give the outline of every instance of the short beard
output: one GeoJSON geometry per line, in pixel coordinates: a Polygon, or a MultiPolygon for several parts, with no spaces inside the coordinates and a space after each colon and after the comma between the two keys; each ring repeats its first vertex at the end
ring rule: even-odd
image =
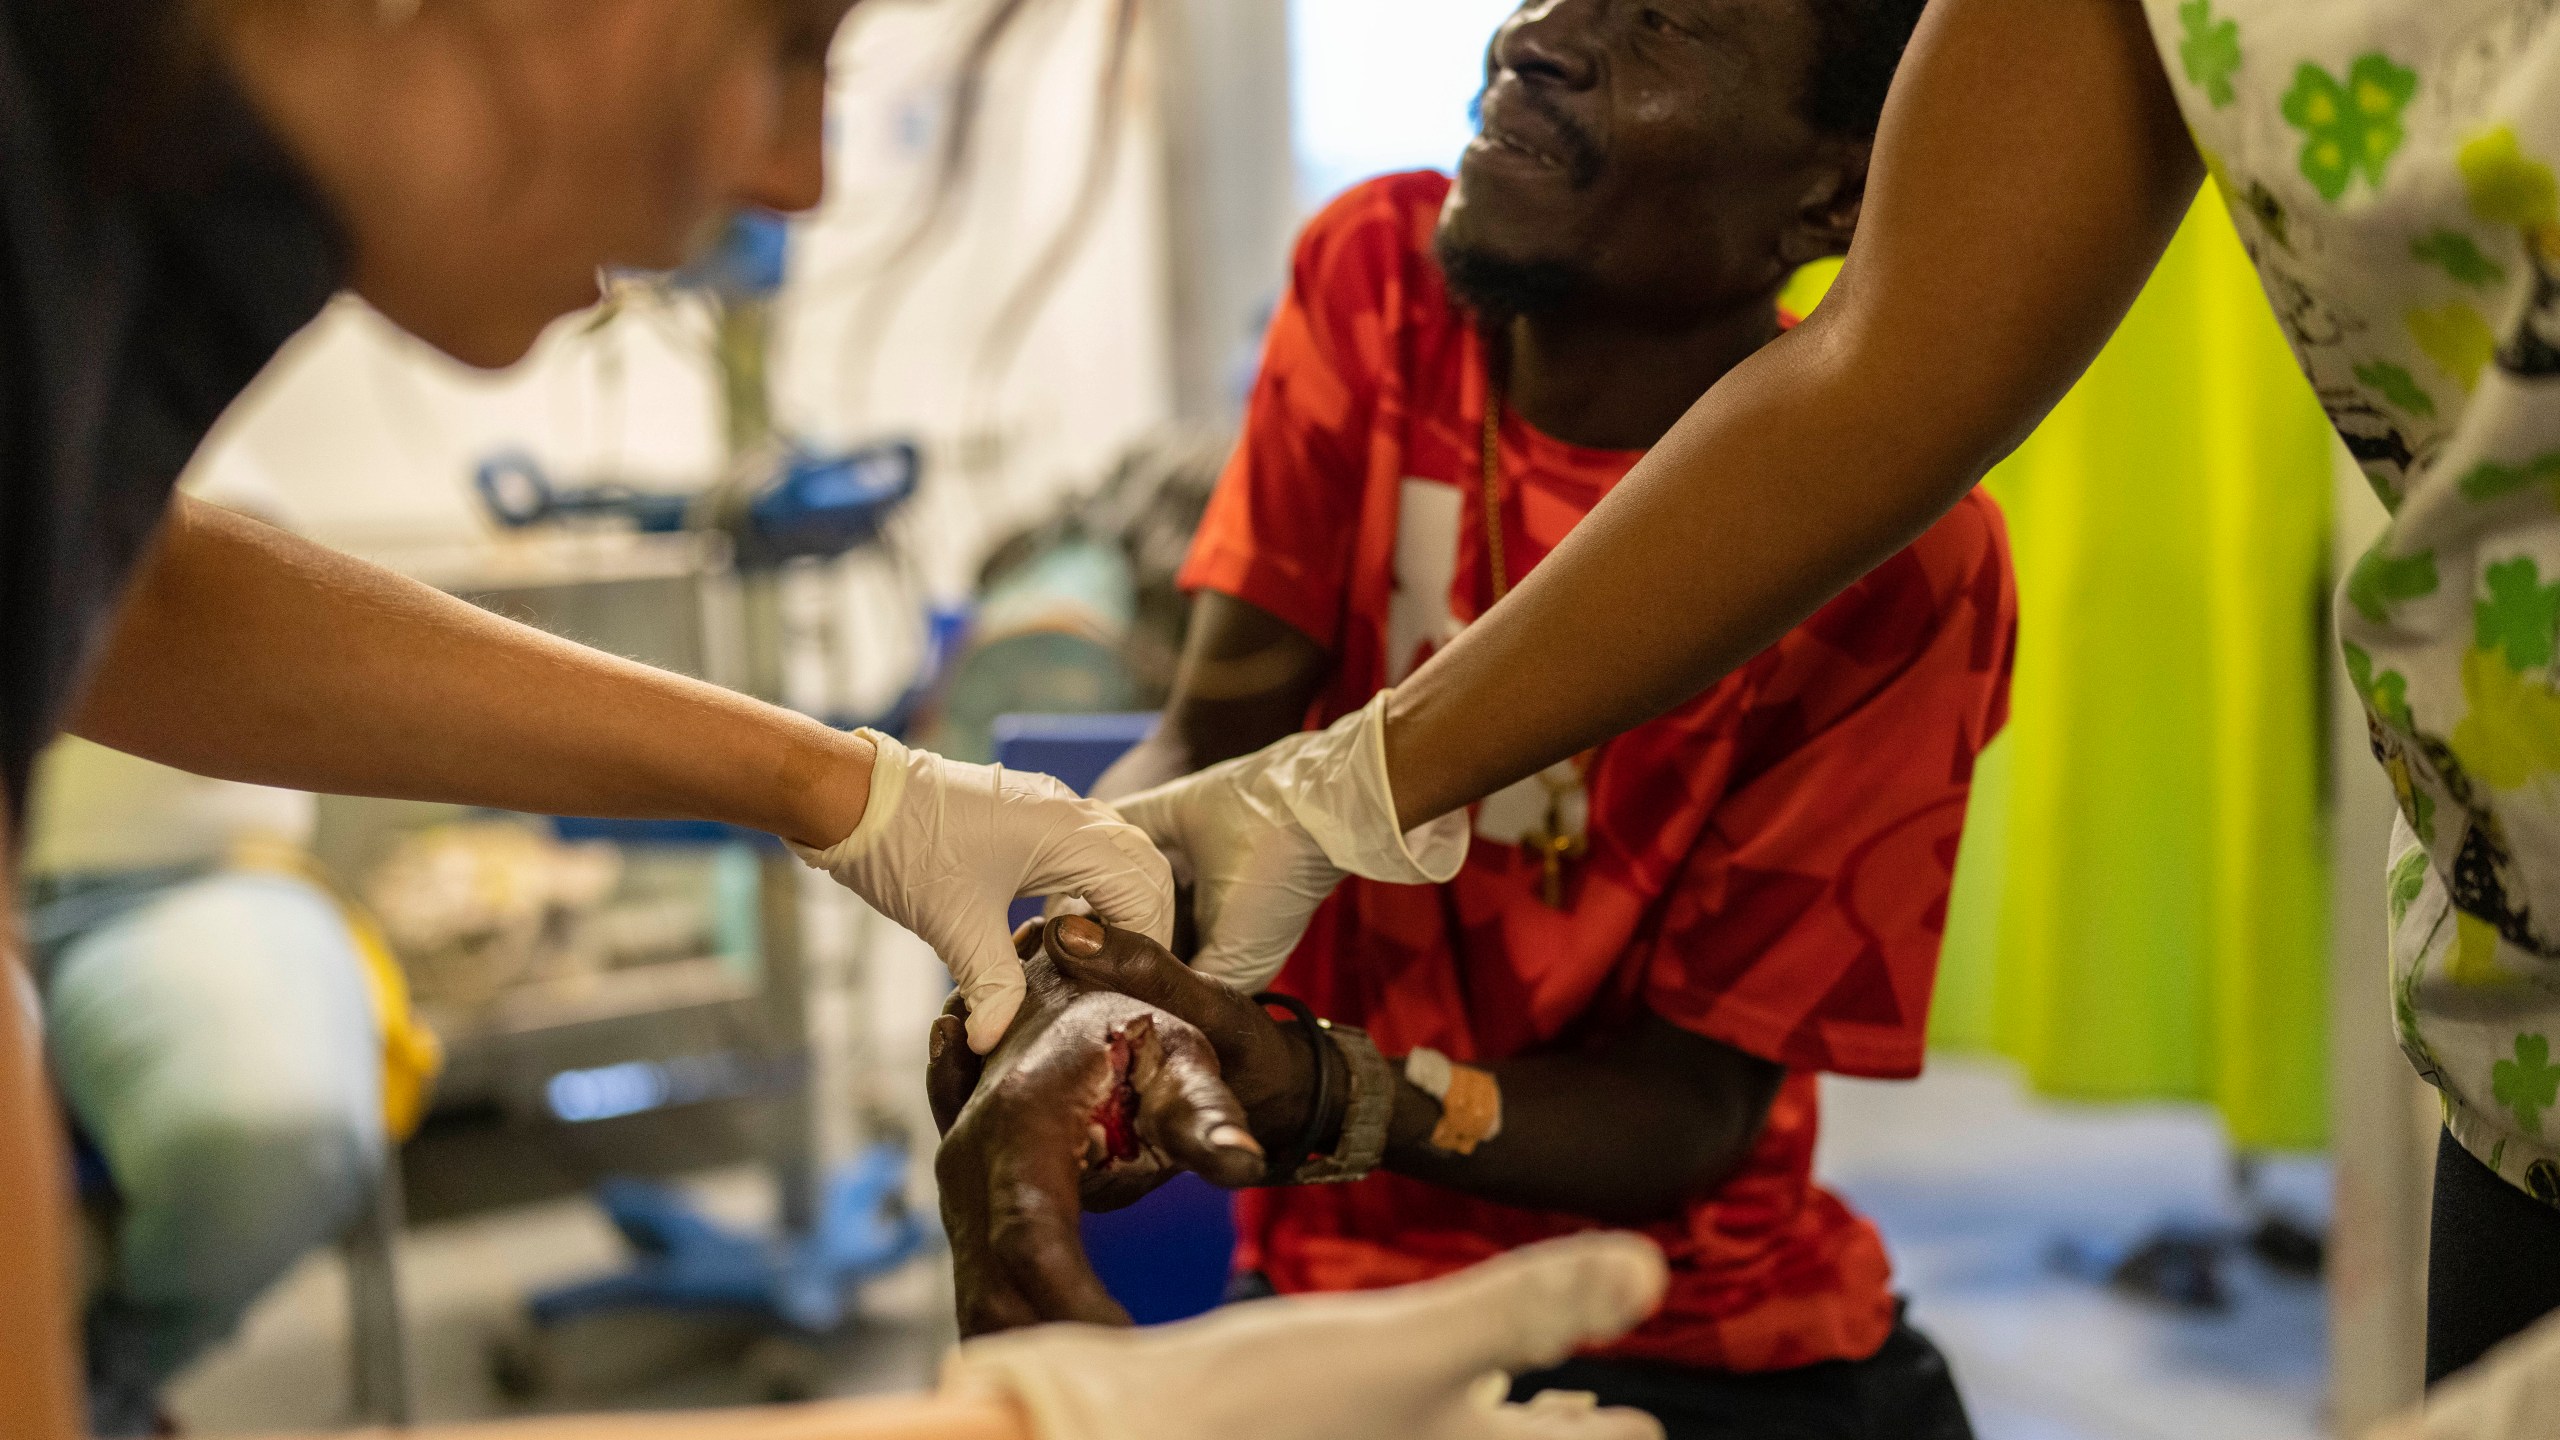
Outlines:
{"type": "Polygon", "coordinates": [[[1581,268],[1560,261],[1514,261],[1442,236],[1435,237],[1435,256],[1452,297],[1488,325],[1545,315],[1560,310],[1585,292],[1590,278],[1581,268]]]}

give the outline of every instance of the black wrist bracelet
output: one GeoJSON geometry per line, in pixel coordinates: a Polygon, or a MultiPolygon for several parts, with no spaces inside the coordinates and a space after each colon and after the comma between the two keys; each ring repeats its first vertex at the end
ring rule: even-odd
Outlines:
{"type": "Polygon", "coordinates": [[[1309,1110],[1302,1133],[1289,1151],[1266,1157],[1265,1184],[1284,1184],[1302,1168],[1320,1143],[1331,1099],[1331,1079],[1327,1053],[1332,1043],[1311,1007],[1296,997],[1268,990],[1251,997],[1258,1006],[1283,1008],[1293,1016],[1307,1038],[1313,1078],[1309,1110]]]}

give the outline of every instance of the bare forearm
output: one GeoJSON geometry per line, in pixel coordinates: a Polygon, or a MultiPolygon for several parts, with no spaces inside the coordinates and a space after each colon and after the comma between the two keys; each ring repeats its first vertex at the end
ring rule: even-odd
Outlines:
{"type": "MultiPolygon", "coordinates": [[[[1032,1440],[1032,1431],[1017,1406],[1002,1400],[911,1396],[756,1409],[648,1415],[630,1414],[567,1416],[482,1424],[432,1427],[397,1431],[398,1440],[1032,1440]]],[[[301,1440],[389,1440],[392,1432],[373,1430],[305,1437],[301,1440]]]]}
{"type": "Polygon", "coordinates": [[[871,746],[791,712],[539,633],[382,570],[217,509],[181,500],[129,600],[110,648],[72,727],[89,739],[203,774],[301,789],[484,805],[538,813],[716,819],[823,846],[849,834],[867,802],[871,746]]]}
{"type": "Polygon", "coordinates": [[[1554,1055],[1517,1060],[1491,1067],[1504,1096],[1502,1133],[1464,1157],[1439,1150],[1427,1143],[1441,1116],[1439,1103],[1400,1078],[1386,1164],[1396,1172],[1499,1202],[1574,1213],[1615,1224],[1637,1224],[1673,1217],[1690,1198],[1715,1189],[1740,1168],[1756,1140],[1780,1071],[1736,1055],[1712,1077],[1668,1078],[1646,1065],[1606,1056],[1554,1055]]]}
{"type": "Polygon", "coordinates": [[[2201,175],[2137,5],[2128,0],[1941,0],[1923,22],[1885,115],[1859,235],[1837,287],[1809,321],[1728,374],[1518,589],[1399,688],[1386,737],[1400,820],[1416,825],[1665,711],[1727,673],[1923,530],[2028,433],[2096,355],[2172,235],[2201,175]]]}

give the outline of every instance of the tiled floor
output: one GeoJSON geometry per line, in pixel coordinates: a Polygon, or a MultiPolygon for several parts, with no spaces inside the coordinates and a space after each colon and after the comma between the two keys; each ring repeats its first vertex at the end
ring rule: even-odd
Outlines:
{"type": "MultiPolygon", "coordinates": [[[[2193,1316],[2119,1296],[2055,1264],[2057,1247],[2109,1256],[2168,1224],[2235,1226],[2242,1217],[2219,1129],[2201,1112],[2169,1107],[2100,1110],[2030,1103],[2001,1068],[1940,1060],[1920,1083],[1831,1082],[1827,1088],[1821,1170],[1886,1232],[1917,1322],[1949,1353],[1984,1440],[2303,1440],[2325,1435],[2319,1419],[2326,1365],[2321,1289],[2244,1260],[2225,1269],[2234,1304],[2224,1314],[2193,1316]]],[[[2326,1212],[2326,1166],[2299,1160],[2261,1162],[2258,1191],[2313,1219],[2326,1212]]]]}
{"type": "MultiPolygon", "coordinates": [[[[2236,1306],[2208,1318],[2169,1313],[2057,1271],[2050,1260],[2057,1243],[2102,1252],[2132,1242],[2163,1221],[2225,1223],[2237,1218],[2227,1155],[2211,1122],[2183,1109],[2092,1111],[2029,1103],[1998,1068],[1944,1061],[1915,1085],[1835,1084],[1828,1090],[1823,1170],[1885,1229],[1917,1320],[1951,1356],[1984,1440],[2303,1440],[2317,1436],[2324,1356],[2319,1288],[2243,1264],[2231,1271],[2236,1306]]],[[[458,1419],[514,1409],[492,1383],[489,1353],[510,1332],[525,1289],[610,1266],[619,1244],[590,1206],[571,1200],[418,1228],[405,1243],[404,1274],[425,1419],[458,1419]]],[[[209,1433],[325,1427],[344,1413],[343,1299],[333,1258],[311,1261],[259,1309],[238,1340],[183,1381],[174,1407],[193,1432],[209,1433]]],[[[554,1351],[566,1383],[541,1409],[742,1403],[756,1394],[743,1336],[665,1324],[590,1329],[554,1351]]],[[[842,1393],[921,1386],[949,1337],[947,1282],[930,1261],[877,1288],[855,1335],[817,1359],[829,1390],[842,1393]]],[[[2321,1167],[2298,1162],[2267,1167],[2267,1187],[2312,1210],[2324,1203],[2321,1167]]],[[[739,1171],[700,1185],[714,1209],[743,1219],[760,1208],[758,1177],[739,1171]]]]}
{"type": "MultiPolygon", "coordinates": [[[[526,1292],[611,1269],[622,1255],[621,1242],[592,1205],[579,1198],[416,1227],[402,1246],[401,1276],[421,1421],[453,1421],[524,1412],[740,1405],[762,1398],[749,1355],[757,1337],[726,1326],[673,1319],[597,1322],[576,1327],[539,1352],[555,1372],[549,1394],[528,1402],[501,1393],[494,1357],[526,1334],[519,1319],[526,1292]]],[[[182,1378],[171,1407],[189,1434],[311,1430],[341,1423],[348,1405],[344,1285],[335,1255],[321,1255],[303,1265],[255,1310],[237,1340],[182,1378]]],[[[861,1322],[822,1355],[769,1355],[799,1369],[815,1364],[827,1394],[853,1394],[922,1388],[954,1336],[946,1268],[935,1253],[866,1291],[861,1322]]],[[[743,1225],[769,1212],[769,1191],[757,1170],[707,1176],[689,1186],[712,1215],[743,1225]]]]}

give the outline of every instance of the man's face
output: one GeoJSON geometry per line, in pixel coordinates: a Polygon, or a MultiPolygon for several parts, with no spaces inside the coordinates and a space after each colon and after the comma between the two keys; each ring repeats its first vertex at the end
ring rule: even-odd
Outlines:
{"type": "Polygon", "coordinates": [[[1544,277],[1579,302],[1622,300],[1673,318],[1764,289],[1784,274],[1779,254],[1842,148],[1805,121],[1800,109],[1818,40],[1806,0],[1529,0],[1495,33],[1476,138],[1465,152],[1439,226],[1441,251],[1544,277]]]}
{"type": "MultiPolygon", "coordinates": [[[[823,117],[828,46],[855,0],[618,0],[614,3],[484,7],[479,30],[419,35],[419,102],[404,121],[404,143],[386,148],[408,172],[392,184],[340,177],[332,187],[355,240],[355,288],[406,329],[467,363],[494,367],[518,360],[550,322],[594,302],[600,269],[670,269],[694,255],[733,211],[753,205],[791,213],[813,207],[823,195],[823,117]]],[[[411,25],[436,23],[431,5],[411,25]]]]}

